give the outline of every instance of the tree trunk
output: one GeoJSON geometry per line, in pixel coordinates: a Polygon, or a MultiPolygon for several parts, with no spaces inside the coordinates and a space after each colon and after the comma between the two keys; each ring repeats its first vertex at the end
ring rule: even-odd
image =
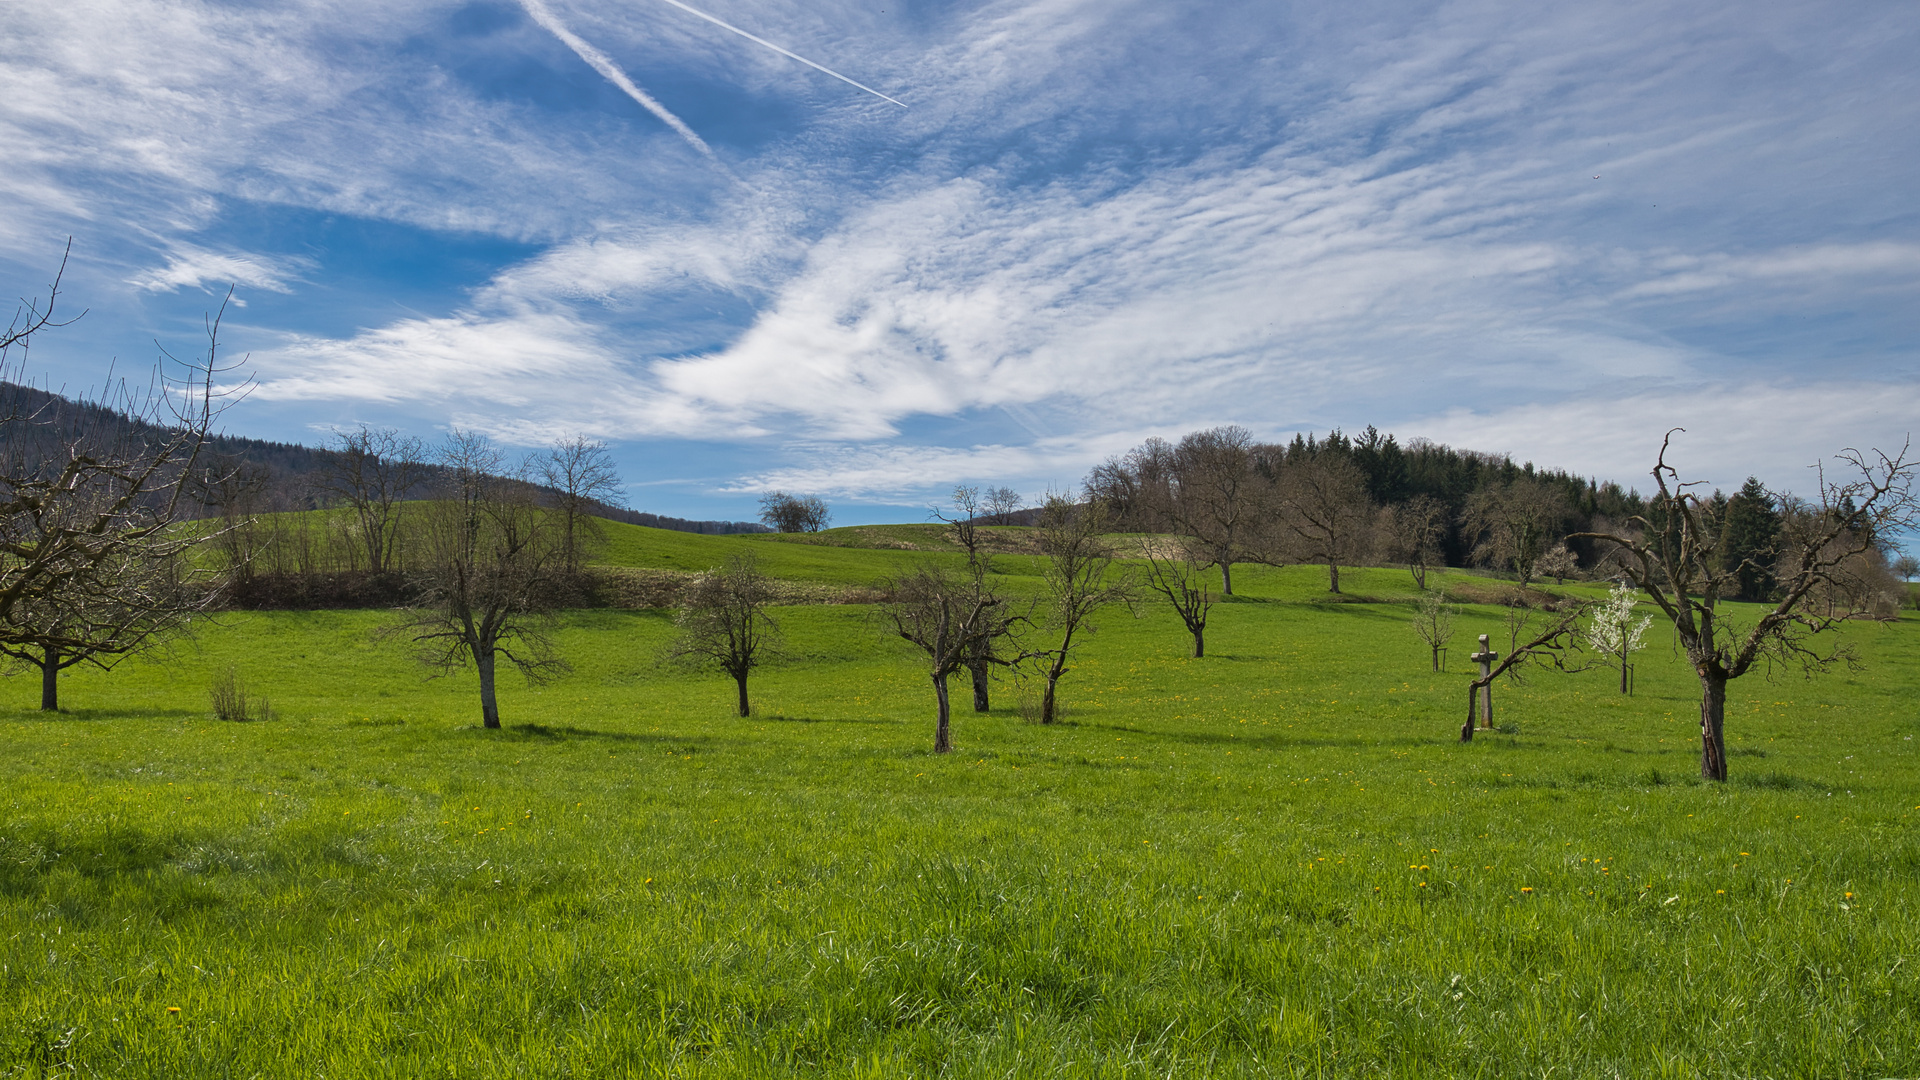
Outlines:
{"type": "Polygon", "coordinates": [[[1339,582],[1339,567],[1336,561],[1329,560],[1328,565],[1330,583],[1329,592],[1335,594],[1341,593],[1339,582]]]}
{"type": "Polygon", "coordinates": [[[41,666],[42,672],[42,698],[40,707],[42,711],[58,711],[58,681],[61,655],[59,648],[49,647],[45,651],[44,662],[41,666]]]}
{"type": "Polygon", "coordinates": [[[1623,695],[1628,693],[1629,689],[1628,682],[1628,672],[1629,668],[1625,656],[1623,656],[1620,665],[1620,691],[1623,695]]]}
{"type": "Polygon", "coordinates": [[[1233,595],[1231,579],[1231,562],[1222,561],[1221,566],[1223,581],[1223,595],[1229,596],[1233,595]]]}
{"type": "Polygon", "coordinates": [[[1460,742],[1470,742],[1473,738],[1478,719],[1477,710],[1481,688],[1475,683],[1469,686],[1467,717],[1460,733],[1460,742]]]}
{"type": "Polygon", "coordinates": [[[735,676],[738,690],[738,715],[743,718],[750,716],[750,708],[747,685],[749,680],[744,672],[735,676]]]}
{"type": "Polygon", "coordinates": [[[480,682],[480,690],[483,715],[483,727],[490,729],[500,729],[501,725],[495,690],[495,657],[491,649],[481,650],[475,649],[475,660],[480,682]]]}
{"type": "Polygon", "coordinates": [[[944,676],[935,676],[933,680],[937,703],[937,717],[934,753],[949,753],[952,748],[950,738],[950,706],[948,688],[944,676]]]}
{"type": "Polygon", "coordinates": [[[1431,645],[1431,666],[1434,673],[1440,672],[1440,646],[1436,643],[1431,645]]]}
{"type": "Polygon", "coordinates": [[[1197,659],[1204,657],[1204,627],[1192,628],[1193,644],[1192,656],[1197,659]]]}
{"type": "Polygon", "coordinates": [[[1426,586],[1426,578],[1427,568],[1423,565],[1410,563],[1408,569],[1414,580],[1418,589],[1425,592],[1426,586]]]}
{"type": "Polygon", "coordinates": [[[1041,714],[1041,724],[1051,724],[1055,721],[1056,691],[1059,674],[1051,670],[1048,674],[1044,691],[1041,714]]]}
{"type": "Polygon", "coordinates": [[[970,664],[968,669],[971,677],[973,696],[973,710],[978,713],[989,712],[990,706],[988,662],[983,658],[975,658],[970,664]]]}
{"type": "Polygon", "coordinates": [[[1726,686],[1726,677],[1705,670],[1700,676],[1703,690],[1701,707],[1702,741],[1701,776],[1706,779],[1724,782],[1728,776],[1724,737],[1724,713],[1726,686]]]}

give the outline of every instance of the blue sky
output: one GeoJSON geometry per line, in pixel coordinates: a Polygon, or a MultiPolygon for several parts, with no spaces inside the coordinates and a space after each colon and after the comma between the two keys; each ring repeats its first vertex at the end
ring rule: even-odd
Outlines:
{"type": "Polygon", "coordinates": [[[1752,472],[1780,488],[1810,488],[1809,466],[1844,446],[1897,446],[1920,421],[1920,11],[1910,3],[1211,3],[688,0],[692,6],[907,104],[904,109],[660,0],[248,4],[82,2],[9,6],[0,34],[0,284],[31,295],[75,238],[67,296],[90,313],[35,345],[27,362],[36,381],[76,390],[152,360],[155,340],[191,351],[203,313],[236,283],[225,347],[248,358],[257,387],[226,419],[233,432],[309,443],[361,422],[433,437],[458,424],[524,447],[580,432],[613,443],[634,507],[678,516],[750,518],[761,490],[822,493],[843,522],[914,519],[958,481],[1067,489],[1094,463],[1143,439],[1233,421],[1267,437],[1369,425],[1641,485],[1664,429],[1685,425],[1677,458],[1687,472],[1730,487],[1752,472]]]}

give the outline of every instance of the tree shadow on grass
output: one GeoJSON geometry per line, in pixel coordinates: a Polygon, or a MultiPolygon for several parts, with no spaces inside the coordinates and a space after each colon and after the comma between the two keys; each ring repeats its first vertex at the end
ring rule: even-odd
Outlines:
{"type": "Polygon", "coordinates": [[[807,724],[890,725],[901,722],[895,719],[879,718],[863,718],[828,716],[792,716],[781,714],[756,715],[747,719],[773,722],[807,724]]]}
{"type": "Polygon", "coordinates": [[[708,745],[719,741],[707,736],[697,736],[604,731],[568,726],[533,724],[514,724],[493,732],[478,726],[470,726],[463,730],[509,741],[554,743],[583,740],[594,740],[641,744],[658,744],[671,743],[677,746],[708,745]]]}
{"type": "Polygon", "coordinates": [[[22,707],[11,709],[0,709],[0,720],[20,722],[29,721],[87,723],[133,720],[156,720],[180,722],[198,721],[227,723],[231,721],[219,721],[204,709],[177,707],[110,708],[100,707],[63,708],[54,712],[22,707]]]}
{"type": "Polygon", "coordinates": [[[1170,732],[1120,725],[1091,723],[1086,725],[1090,729],[1123,732],[1145,736],[1161,741],[1252,749],[1277,749],[1311,747],[1364,749],[1398,747],[1429,747],[1437,740],[1430,734],[1393,737],[1355,736],[1295,736],[1276,733],[1248,733],[1236,735],[1213,734],[1201,732],[1170,732]]]}

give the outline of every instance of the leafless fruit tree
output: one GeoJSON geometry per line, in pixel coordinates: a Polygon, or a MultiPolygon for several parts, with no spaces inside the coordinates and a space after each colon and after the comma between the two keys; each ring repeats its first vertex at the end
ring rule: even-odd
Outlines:
{"type": "Polygon", "coordinates": [[[1049,495],[1041,510],[1038,531],[1043,556],[1042,571],[1047,590],[1047,630],[1054,643],[1049,649],[1031,650],[1026,655],[1041,661],[1044,684],[1040,719],[1043,724],[1055,722],[1058,681],[1066,674],[1077,637],[1097,630],[1091,619],[1103,608],[1118,603],[1133,604],[1134,586],[1129,576],[1113,571],[1114,552],[1104,538],[1110,522],[1103,503],[1095,499],[1079,503],[1065,496],[1049,495]]]}
{"type": "Polygon", "coordinates": [[[504,456],[485,436],[457,429],[450,433],[437,455],[446,488],[422,507],[420,564],[416,570],[423,599],[396,630],[422,646],[421,660],[448,672],[471,664],[478,672],[483,723],[488,729],[501,727],[495,688],[496,663],[504,657],[534,685],[570,669],[555,653],[549,633],[553,596],[560,565],[558,528],[550,513],[541,507],[524,465],[509,473],[504,456]]]}
{"type": "Polygon", "coordinates": [[[951,713],[947,682],[981,646],[981,642],[1006,633],[1015,620],[1006,601],[970,575],[960,576],[932,563],[901,574],[889,582],[892,599],[879,608],[879,617],[889,633],[906,641],[923,654],[936,696],[937,712],[934,751],[942,754],[951,751],[951,713]]]}
{"type": "MultiPolygon", "coordinates": [[[[991,553],[985,549],[979,529],[983,517],[992,517],[978,487],[959,485],[952,492],[950,510],[933,509],[933,516],[948,526],[966,554],[968,573],[978,588],[984,589],[986,576],[992,572],[991,553]]],[[[1009,660],[999,654],[998,647],[1004,635],[982,637],[976,641],[974,651],[964,662],[972,683],[972,704],[975,712],[989,712],[991,703],[991,668],[1008,664],[1009,660]]]]}
{"type": "Polygon", "coordinates": [[[1453,515],[1446,503],[1429,495],[1415,495],[1403,503],[1385,508],[1382,513],[1389,559],[1406,565],[1417,587],[1425,592],[1429,568],[1444,565],[1443,547],[1453,515]]]}
{"type": "Polygon", "coordinates": [[[1441,653],[1454,633],[1455,613],[1453,606],[1447,603],[1444,594],[1437,590],[1424,592],[1417,603],[1412,623],[1415,633],[1429,645],[1432,671],[1438,673],[1441,669],[1441,653]]]}
{"type": "Polygon", "coordinates": [[[1191,538],[1210,566],[1221,569],[1223,595],[1232,595],[1232,566],[1237,562],[1265,558],[1271,484],[1257,471],[1258,455],[1250,431],[1231,425],[1188,434],[1176,445],[1152,438],[1126,455],[1095,467],[1086,480],[1086,491],[1119,517],[1123,527],[1143,532],[1177,532],[1191,538]]]}
{"type": "Polygon", "coordinates": [[[1342,562],[1350,565],[1364,561],[1371,545],[1374,514],[1361,472],[1349,460],[1324,457],[1286,465],[1279,473],[1276,483],[1281,525],[1288,535],[1288,546],[1294,549],[1303,561],[1321,563],[1327,567],[1330,593],[1340,594],[1339,569],[1342,562]]]}
{"type": "Polygon", "coordinates": [[[540,461],[540,475],[549,492],[549,498],[560,519],[560,553],[562,569],[569,575],[579,575],[584,560],[605,537],[600,519],[590,512],[597,505],[619,505],[621,486],[608,444],[577,435],[558,441],[540,461]]]}
{"type": "MultiPolygon", "coordinates": [[[[188,485],[214,419],[246,390],[221,391],[215,383],[226,370],[218,356],[223,305],[206,319],[207,349],[204,357],[184,361],[163,349],[149,386],[140,390],[113,383],[94,400],[73,403],[33,392],[17,378],[0,406],[0,650],[42,670],[42,709],[58,709],[58,672],[83,661],[107,669],[120,659],[155,645],[210,606],[216,593],[204,583],[189,583],[185,553],[220,530],[179,528],[188,485]]],[[[26,301],[0,340],[0,372],[14,374],[10,349],[26,347],[32,335],[51,326],[59,284],[57,278],[45,303],[26,301]]]]}
{"type": "Polygon", "coordinates": [[[1524,475],[1505,485],[1478,492],[1469,501],[1465,517],[1468,529],[1482,538],[1474,553],[1486,562],[1511,569],[1518,574],[1523,589],[1535,575],[1538,561],[1550,550],[1561,545],[1571,508],[1559,490],[1524,475]]]}
{"type": "Polygon", "coordinates": [[[1920,516],[1914,485],[1916,465],[1905,445],[1895,454],[1849,449],[1836,456],[1846,479],[1830,480],[1821,469],[1818,496],[1807,512],[1790,516],[1791,526],[1781,538],[1781,558],[1774,568],[1779,600],[1748,627],[1729,622],[1718,609],[1722,596],[1736,592],[1740,566],[1726,566],[1720,550],[1725,535],[1711,503],[1665,461],[1675,429],[1666,434],[1652,474],[1657,484],[1645,514],[1628,520],[1634,531],[1580,534],[1609,544],[1622,553],[1621,569],[1669,620],[1701,684],[1702,777],[1723,782],[1728,774],[1724,737],[1726,685],[1762,661],[1795,663],[1809,674],[1856,661],[1844,642],[1823,653],[1810,640],[1837,625],[1844,616],[1816,610],[1807,602],[1816,589],[1833,583],[1853,558],[1872,549],[1880,538],[1909,530],[1920,516]]]}
{"type": "Polygon", "coordinates": [[[348,506],[353,514],[353,530],[368,571],[376,575],[399,572],[403,567],[401,557],[402,502],[412,496],[425,477],[426,446],[418,439],[389,428],[364,427],[336,433],[333,446],[326,450],[324,469],[315,480],[320,493],[348,506]]]}
{"type": "Polygon", "coordinates": [[[1136,549],[1146,566],[1145,585],[1165,598],[1178,614],[1192,638],[1192,657],[1197,659],[1205,656],[1205,632],[1213,600],[1206,581],[1204,557],[1194,552],[1187,537],[1145,537],[1137,538],[1136,549]]]}
{"type": "Polygon", "coordinates": [[[778,646],[778,625],[767,612],[775,597],[769,581],[759,570],[752,553],[734,554],[724,567],[713,569],[693,583],[675,620],[680,632],[669,648],[668,658],[679,662],[718,666],[736,681],[738,716],[749,717],[748,679],[753,669],[765,663],[778,646]]]}
{"type": "Polygon", "coordinates": [[[760,503],[762,509],[760,521],[778,533],[815,533],[824,530],[831,520],[831,511],[825,502],[815,496],[798,496],[775,490],[762,496],[760,503]]]}
{"type": "Polygon", "coordinates": [[[1013,525],[1013,515],[1021,510],[1023,501],[1019,493],[1003,485],[987,490],[982,496],[982,507],[989,522],[995,525],[1004,526],[1013,525]]]}

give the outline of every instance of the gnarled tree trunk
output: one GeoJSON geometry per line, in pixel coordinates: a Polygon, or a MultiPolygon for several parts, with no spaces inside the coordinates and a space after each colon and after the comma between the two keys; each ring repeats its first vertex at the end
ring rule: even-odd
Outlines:
{"type": "Polygon", "coordinates": [[[937,675],[932,678],[937,701],[937,719],[934,752],[939,753],[951,752],[950,729],[950,704],[948,688],[945,677],[941,675],[937,675]]]}
{"type": "Polygon", "coordinates": [[[1702,687],[1701,717],[1702,739],[1701,775],[1705,779],[1724,782],[1729,777],[1724,740],[1724,713],[1727,677],[1704,667],[1699,670],[1702,687]]]}
{"type": "Polygon", "coordinates": [[[984,657],[977,657],[969,663],[968,668],[971,678],[973,697],[973,708],[975,712],[983,713],[988,712],[990,707],[989,685],[989,666],[984,657]]]}
{"type": "Polygon", "coordinates": [[[479,678],[484,728],[499,729],[501,724],[495,689],[495,656],[491,648],[479,648],[474,650],[474,658],[479,678]]]}
{"type": "Polygon", "coordinates": [[[738,692],[738,715],[743,718],[750,716],[750,706],[748,692],[748,676],[744,671],[735,675],[738,692]]]}
{"type": "Polygon", "coordinates": [[[1193,648],[1192,655],[1194,659],[1203,658],[1205,649],[1204,636],[1204,627],[1191,629],[1193,640],[1193,648]]]}

